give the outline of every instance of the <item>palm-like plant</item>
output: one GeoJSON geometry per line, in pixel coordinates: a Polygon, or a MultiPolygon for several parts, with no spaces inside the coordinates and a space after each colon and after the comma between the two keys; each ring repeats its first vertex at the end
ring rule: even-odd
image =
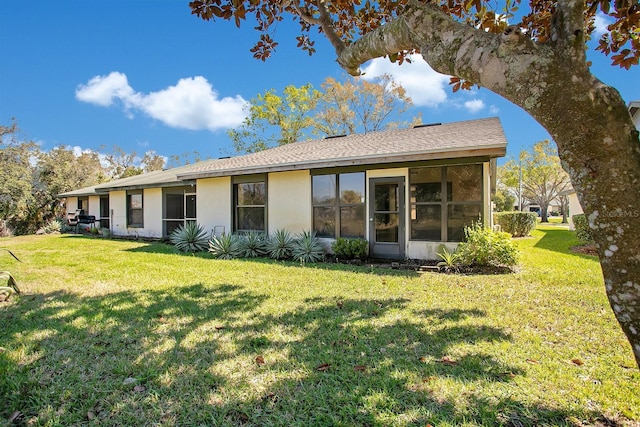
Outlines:
{"type": "Polygon", "coordinates": [[[438,257],[443,261],[438,262],[437,265],[439,268],[443,269],[448,272],[452,270],[455,271],[457,270],[461,260],[459,256],[455,251],[449,252],[446,247],[442,246],[441,252],[437,253],[438,257]]]}
{"type": "Polygon", "coordinates": [[[316,236],[315,232],[305,231],[298,235],[298,237],[295,241],[292,251],[292,258],[302,263],[313,263],[323,261],[325,253],[324,248],[316,236]]]}
{"type": "Polygon", "coordinates": [[[250,231],[242,237],[241,241],[242,251],[243,252],[242,256],[250,258],[260,257],[266,255],[267,251],[266,246],[266,237],[264,233],[255,231],[250,231]]]}
{"type": "Polygon", "coordinates": [[[179,227],[171,233],[170,238],[171,243],[175,245],[180,252],[199,252],[207,250],[208,244],[208,238],[207,233],[204,228],[195,222],[187,222],[186,224],[179,227]]]}
{"type": "Polygon", "coordinates": [[[295,239],[289,232],[283,229],[279,229],[268,239],[266,248],[268,254],[271,258],[281,260],[286,259],[290,259],[292,255],[292,251],[294,247],[295,239]]]}
{"type": "MultiPolygon", "coordinates": [[[[0,271],[0,280],[6,281],[6,286],[0,286],[0,300],[5,300],[9,298],[13,293],[20,294],[20,290],[15,280],[9,271],[0,271]]],[[[20,262],[20,260],[9,250],[5,248],[0,248],[1,249],[7,252],[15,259],[20,262]]]]}
{"type": "Polygon", "coordinates": [[[209,243],[209,251],[215,258],[222,259],[231,259],[241,257],[243,253],[241,241],[239,236],[235,234],[223,234],[220,236],[213,236],[209,243]]]}

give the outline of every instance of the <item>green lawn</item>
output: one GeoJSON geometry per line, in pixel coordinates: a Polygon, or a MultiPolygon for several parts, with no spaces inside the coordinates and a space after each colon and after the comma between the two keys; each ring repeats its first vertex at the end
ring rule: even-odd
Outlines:
{"type": "Polygon", "coordinates": [[[532,238],[518,239],[522,254],[520,271],[508,275],[462,276],[323,264],[306,266],[265,260],[214,261],[206,254],[195,256],[178,255],[167,245],[72,236],[31,236],[0,240],[0,247],[10,248],[23,262],[19,264],[5,253],[0,260],[20,283],[24,294],[0,305],[0,420],[21,412],[12,424],[23,425],[286,426],[400,426],[497,425],[520,426],[557,425],[634,425],[640,421],[640,376],[629,347],[614,319],[605,297],[599,264],[594,258],[569,252],[568,247],[577,243],[569,232],[559,225],[542,225],[532,238]]]}

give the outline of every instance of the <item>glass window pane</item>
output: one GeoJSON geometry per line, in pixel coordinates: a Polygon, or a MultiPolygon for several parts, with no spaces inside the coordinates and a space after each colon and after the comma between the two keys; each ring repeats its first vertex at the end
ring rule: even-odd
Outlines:
{"type": "Polygon", "coordinates": [[[184,224],[184,222],[182,221],[165,221],[165,226],[166,230],[165,232],[168,237],[175,229],[176,229],[184,224]]]}
{"type": "Polygon", "coordinates": [[[334,207],[313,207],[313,229],[316,233],[318,237],[329,237],[331,238],[336,237],[335,228],[335,212],[336,212],[334,207]]]}
{"type": "Polygon", "coordinates": [[[375,187],[375,208],[374,206],[375,211],[396,212],[398,211],[398,184],[376,184],[375,187]]]}
{"type": "Polygon", "coordinates": [[[186,201],[186,218],[196,218],[196,195],[188,195],[185,197],[186,201]]]}
{"type": "Polygon", "coordinates": [[[336,175],[320,175],[318,176],[313,176],[312,181],[312,193],[313,204],[331,204],[335,203],[336,195],[336,175]]]}
{"type": "Polygon", "coordinates": [[[410,200],[412,203],[419,202],[438,202],[442,200],[442,184],[441,167],[431,167],[427,168],[418,168],[410,170],[410,200]]]}
{"type": "Polygon", "coordinates": [[[481,204],[475,204],[471,205],[448,205],[448,225],[447,229],[448,241],[460,242],[464,240],[464,227],[472,225],[473,222],[480,220],[481,204]]]}
{"type": "Polygon", "coordinates": [[[181,194],[165,194],[165,219],[184,219],[184,196],[181,194]]]}
{"type": "Polygon", "coordinates": [[[243,230],[250,231],[248,230],[264,231],[265,223],[264,207],[237,207],[237,230],[243,230]]]}
{"type": "Polygon", "coordinates": [[[249,183],[237,184],[237,203],[239,206],[248,205],[265,205],[265,191],[266,187],[264,182],[259,182],[257,183],[249,183]]]}
{"type": "Polygon", "coordinates": [[[364,203],[365,199],[365,175],[363,172],[356,173],[339,174],[340,198],[340,204],[357,204],[364,203]]]}
{"type": "Polygon", "coordinates": [[[340,237],[359,238],[364,238],[365,232],[365,208],[363,204],[359,206],[342,207],[340,210],[340,237]]]}
{"type": "Polygon", "coordinates": [[[100,216],[103,218],[107,218],[110,216],[109,209],[109,198],[107,197],[100,197],[100,216]]]}
{"type": "Polygon", "coordinates": [[[398,231],[398,221],[399,217],[397,213],[377,213],[374,215],[375,221],[375,228],[376,242],[382,242],[397,243],[399,234],[398,231]]]}
{"type": "Polygon", "coordinates": [[[441,229],[442,225],[441,220],[441,205],[414,205],[411,209],[411,240],[441,241],[441,229]]]}
{"type": "Polygon", "coordinates": [[[130,199],[130,202],[129,207],[132,209],[142,209],[143,207],[143,202],[142,195],[143,194],[139,193],[137,194],[133,194],[129,195],[130,199]]]}
{"type": "Polygon", "coordinates": [[[143,223],[143,210],[141,209],[130,209],[129,211],[128,226],[141,226],[143,223]]]}
{"type": "Polygon", "coordinates": [[[448,201],[481,201],[482,195],[482,165],[476,164],[470,165],[453,166],[447,167],[447,176],[448,190],[450,193],[448,197],[448,201]]]}

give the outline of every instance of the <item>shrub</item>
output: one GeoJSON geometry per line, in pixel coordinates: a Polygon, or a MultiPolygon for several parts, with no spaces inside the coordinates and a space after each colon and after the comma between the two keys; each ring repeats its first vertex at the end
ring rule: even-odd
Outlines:
{"type": "Polygon", "coordinates": [[[209,251],[215,258],[222,259],[230,259],[237,258],[242,256],[242,244],[239,236],[235,234],[223,234],[220,236],[213,236],[209,243],[209,251]]]}
{"type": "Polygon", "coordinates": [[[368,252],[368,241],[360,238],[339,238],[334,242],[332,243],[331,248],[333,253],[337,258],[344,259],[362,259],[366,257],[368,252]]]}
{"type": "Polygon", "coordinates": [[[267,239],[264,233],[255,231],[251,231],[244,235],[243,235],[240,241],[242,255],[243,257],[252,258],[265,256],[267,253],[266,243],[267,239]]]}
{"type": "Polygon", "coordinates": [[[494,214],[494,219],[496,224],[500,225],[502,231],[509,233],[514,237],[522,237],[527,236],[535,229],[537,222],[537,215],[533,212],[525,212],[516,211],[512,212],[502,212],[494,214]]]}
{"type": "Polygon", "coordinates": [[[437,262],[437,267],[446,271],[457,271],[457,268],[460,262],[460,258],[456,250],[449,252],[447,248],[442,244],[441,251],[436,255],[443,261],[437,262]]]}
{"type": "Polygon", "coordinates": [[[316,236],[315,232],[306,231],[299,234],[293,245],[292,254],[293,259],[303,263],[313,263],[322,261],[324,258],[324,248],[316,236]]]}
{"type": "Polygon", "coordinates": [[[279,229],[271,236],[269,238],[266,245],[267,253],[271,258],[280,260],[289,259],[292,257],[292,251],[294,246],[295,240],[287,230],[279,229]]]}
{"type": "Polygon", "coordinates": [[[481,223],[477,222],[469,227],[465,227],[465,233],[466,241],[460,243],[456,252],[461,264],[471,266],[471,265],[482,266],[506,266],[508,267],[516,265],[518,260],[518,252],[516,248],[512,243],[510,234],[506,232],[497,232],[483,227],[481,223]]]}
{"type": "Polygon", "coordinates": [[[50,234],[57,233],[61,232],[63,225],[62,221],[59,219],[52,219],[42,227],[36,231],[36,234],[50,234]]]}
{"type": "Polygon", "coordinates": [[[170,234],[169,238],[172,244],[174,244],[180,252],[199,252],[207,250],[208,238],[207,233],[204,228],[195,222],[188,222],[184,225],[181,225],[170,234]]]}
{"type": "Polygon", "coordinates": [[[593,239],[589,225],[588,220],[585,214],[578,214],[572,216],[572,220],[575,228],[576,236],[580,241],[585,242],[592,242],[593,239]]]}

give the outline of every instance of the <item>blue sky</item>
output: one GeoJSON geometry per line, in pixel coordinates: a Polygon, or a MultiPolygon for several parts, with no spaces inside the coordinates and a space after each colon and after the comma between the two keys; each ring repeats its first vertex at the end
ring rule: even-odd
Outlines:
{"type": "MultiPolygon", "coordinates": [[[[249,24],[238,29],[230,22],[205,22],[191,15],[187,0],[152,1],[148,0],[73,2],[69,0],[32,2],[17,0],[1,0],[0,5],[0,43],[3,60],[0,69],[0,124],[9,125],[13,116],[17,119],[23,137],[38,142],[45,151],[61,145],[106,152],[117,146],[140,155],[151,150],[166,157],[196,151],[206,158],[229,155],[232,146],[225,130],[242,121],[242,104],[270,88],[279,92],[289,83],[298,86],[309,83],[318,89],[326,77],[342,79],[345,74],[336,63],[333,49],[321,36],[316,38],[317,53],[311,57],[296,48],[295,29],[287,20],[278,27],[275,38],[281,43],[274,55],[264,63],[254,59],[249,51],[258,35],[249,24]]],[[[421,113],[424,123],[447,122],[497,116],[501,119],[509,141],[507,155],[516,157],[520,150],[548,137],[547,132],[518,107],[484,89],[451,93],[446,76],[437,75],[419,58],[414,64],[398,66],[378,59],[364,67],[369,77],[388,71],[404,85],[416,104],[409,114],[421,113]]],[[[640,67],[627,71],[611,66],[608,58],[594,51],[591,55],[593,74],[620,91],[625,101],[640,100],[640,67]]]]}

